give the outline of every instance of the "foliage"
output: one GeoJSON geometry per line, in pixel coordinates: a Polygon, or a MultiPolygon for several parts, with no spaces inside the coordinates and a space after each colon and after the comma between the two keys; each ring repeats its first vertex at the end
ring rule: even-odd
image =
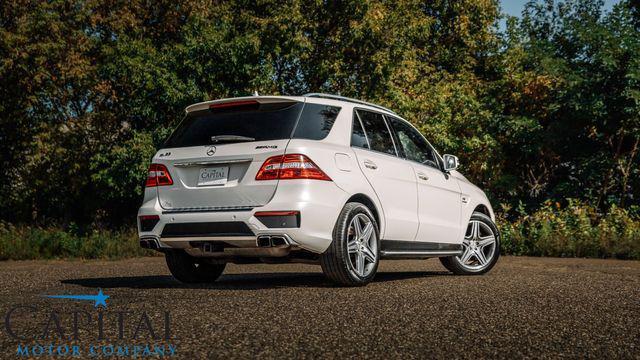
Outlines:
{"type": "Polygon", "coordinates": [[[15,226],[5,223],[0,223],[0,260],[18,260],[41,259],[72,258],[95,259],[116,259],[141,256],[149,256],[158,254],[150,250],[145,250],[139,247],[137,235],[134,231],[93,231],[87,234],[79,234],[72,229],[42,228],[23,226],[15,226]]]}
{"type": "Polygon", "coordinates": [[[638,155],[640,139],[640,39],[625,3],[619,4],[610,13],[602,14],[602,4],[597,1],[570,1],[555,4],[551,1],[528,3],[520,21],[512,19],[507,31],[505,51],[494,59],[501,61],[494,65],[499,79],[491,85],[490,94],[499,99],[499,114],[494,133],[509,164],[504,167],[505,177],[494,187],[495,195],[502,199],[517,199],[529,204],[539,204],[545,199],[560,201],[567,197],[585,199],[602,209],[614,204],[623,207],[627,204],[638,204],[638,193],[640,177],[638,155]]]}
{"type": "MultiPolygon", "coordinates": [[[[250,94],[256,90],[263,94],[297,94],[322,91],[360,98],[391,107],[418,127],[441,153],[459,154],[465,175],[488,192],[493,203],[513,210],[520,204],[534,215],[548,200],[565,204],[566,197],[576,199],[600,213],[621,211],[640,204],[640,44],[637,1],[624,0],[605,13],[600,0],[530,0],[520,18],[507,18],[504,31],[497,26],[501,18],[498,0],[422,1],[351,0],[338,2],[286,0],[204,2],[200,0],[157,1],[23,0],[0,3],[0,162],[5,176],[0,177],[0,220],[46,227],[121,228],[135,216],[146,167],[153,152],[175,125],[187,105],[209,99],[250,94]]],[[[515,210],[508,211],[504,218],[516,218],[515,210]]]]}
{"type": "MultiPolygon", "coordinates": [[[[501,213],[497,220],[501,235],[501,250],[503,254],[537,256],[615,258],[640,260],[640,222],[639,209],[625,210],[614,205],[606,214],[600,214],[594,207],[577,200],[568,200],[568,206],[563,207],[558,203],[547,201],[542,207],[532,214],[526,214],[522,207],[516,211],[518,215],[510,219],[506,219],[506,212],[501,213]]],[[[141,256],[154,256],[156,252],[140,249],[135,231],[130,230],[118,231],[93,230],[83,234],[73,225],[66,229],[53,227],[43,228],[24,226],[16,226],[6,223],[0,223],[0,260],[55,259],[59,258],[114,259],[141,256]]]]}
{"type": "Polygon", "coordinates": [[[570,200],[564,209],[560,204],[548,201],[532,215],[522,214],[514,220],[509,220],[502,217],[498,221],[501,232],[502,249],[505,254],[543,256],[570,257],[611,257],[633,259],[640,259],[640,219],[638,215],[613,205],[606,214],[599,214],[596,208],[578,201],[570,200]]]}

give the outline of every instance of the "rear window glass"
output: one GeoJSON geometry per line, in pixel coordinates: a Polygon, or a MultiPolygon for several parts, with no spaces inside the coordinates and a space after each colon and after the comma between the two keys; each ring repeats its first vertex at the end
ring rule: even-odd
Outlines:
{"type": "Polygon", "coordinates": [[[295,131],[293,138],[316,140],[322,140],[328,135],[335,121],[340,110],[339,107],[330,106],[326,105],[306,103],[304,107],[303,111],[295,131]]]}
{"type": "MultiPolygon", "coordinates": [[[[219,109],[197,111],[189,113],[165,143],[164,147],[171,148],[209,145],[217,142],[211,139],[216,137],[233,136],[254,139],[253,141],[260,141],[286,139],[290,138],[299,115],[303,107],[303,103],[297,102],[282,102],[278,103],[256,104],[254,106],[242,106],[219,109]]],[[[228,142],[237,142],[232,140],[228,142]]]]}
{"type": "Polygon", "coordinates": [[[354,115],[353,119],[351,139],[351,146],[369,149],[369,147],[366,136],[363,129],[360,121],[358,117],[354,115]]]}

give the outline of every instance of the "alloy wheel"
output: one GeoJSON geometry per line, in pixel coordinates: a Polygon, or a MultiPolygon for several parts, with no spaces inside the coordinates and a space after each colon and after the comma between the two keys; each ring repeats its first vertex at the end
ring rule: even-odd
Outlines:
{"type": "Polygon", "coordinates": [[[471,220],[467,228],[463,242],[463,253],[456,258],[462,266],[473,271],[478,271],[490,264],[496,252],[496,237],[494,232],[488,225],[481,221],[477,220],[471,220]]]}
{"type": "Polygon", "coordinates": [[[374,270],[378,255],[376,232],[375,233],[374,224],[370,218],[363,214],[358,214],[354,216],[349,225],[347,236],[347,248],[350,270],[356,274],[359,278],[367,277],[374,270]]]}

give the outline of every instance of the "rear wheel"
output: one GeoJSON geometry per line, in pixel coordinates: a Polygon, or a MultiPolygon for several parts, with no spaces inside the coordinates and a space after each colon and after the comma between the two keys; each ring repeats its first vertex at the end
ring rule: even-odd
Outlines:
{"type": "Polygon", "coordinates": [[[440,258],[441,263],[449,270],[456,274],[463,275],[477,275],[486,273],[493,267],[499,258],[500,250],[500,241],[498,229],[492,220],[486,215],[475,211],[472,215],[467,228],[463,242],[463,255],[440,258]]]}
{"type": "Polygon", "coordinates": [[[172,275],[179,281],[183,283],[208,283],[216,281],[224,271],[226,264],[209,264],[200,259],[190,256],[183,251],[179,250],[165,252],[165,256],[167,265],[172,275]]]}
{"type": "Polygon", "coordinates": [[[362,286],[370,282],[376,274],[379,261],[379,233],[378,226],[370,210],[364,204],[353,202],[345,205],[339,217],[333,232],[333,240],[330,246],[320,257],[321,266],[325,275],[332,281],[344,286],[362,286]]]}

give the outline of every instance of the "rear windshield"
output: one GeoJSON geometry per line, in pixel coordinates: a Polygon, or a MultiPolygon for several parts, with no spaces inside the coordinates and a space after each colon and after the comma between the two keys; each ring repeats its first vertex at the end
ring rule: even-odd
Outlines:
{"type": "Polygon", "coordinates": [[[292,137],[305,139],[320,140],[326,137],[331,129],[341,108],[318,104],[306,104],[299,102],[281,102],[279,103],[267,103],[218,109],[212,109],[190,112],[164,144],[164,148],[172,148],[198,146],[243,141],[262,141],[288,139],[292,137]],[[243,137],[242,141],[230,137],[230,136],[243,137]]]}
{"type": "Polygon", "coordinates": [[[286,139],[290,138],[303,105],[299,102],[286,102],[284,103],[270,103],[247,107],[248,106],[235,107],[218,110],[205,110],[190,112],[166,142],[164,147],[171,148],[209,145],[215,143],[212,137],[230,135],[251,138],[255,141],[286,139]]]}

